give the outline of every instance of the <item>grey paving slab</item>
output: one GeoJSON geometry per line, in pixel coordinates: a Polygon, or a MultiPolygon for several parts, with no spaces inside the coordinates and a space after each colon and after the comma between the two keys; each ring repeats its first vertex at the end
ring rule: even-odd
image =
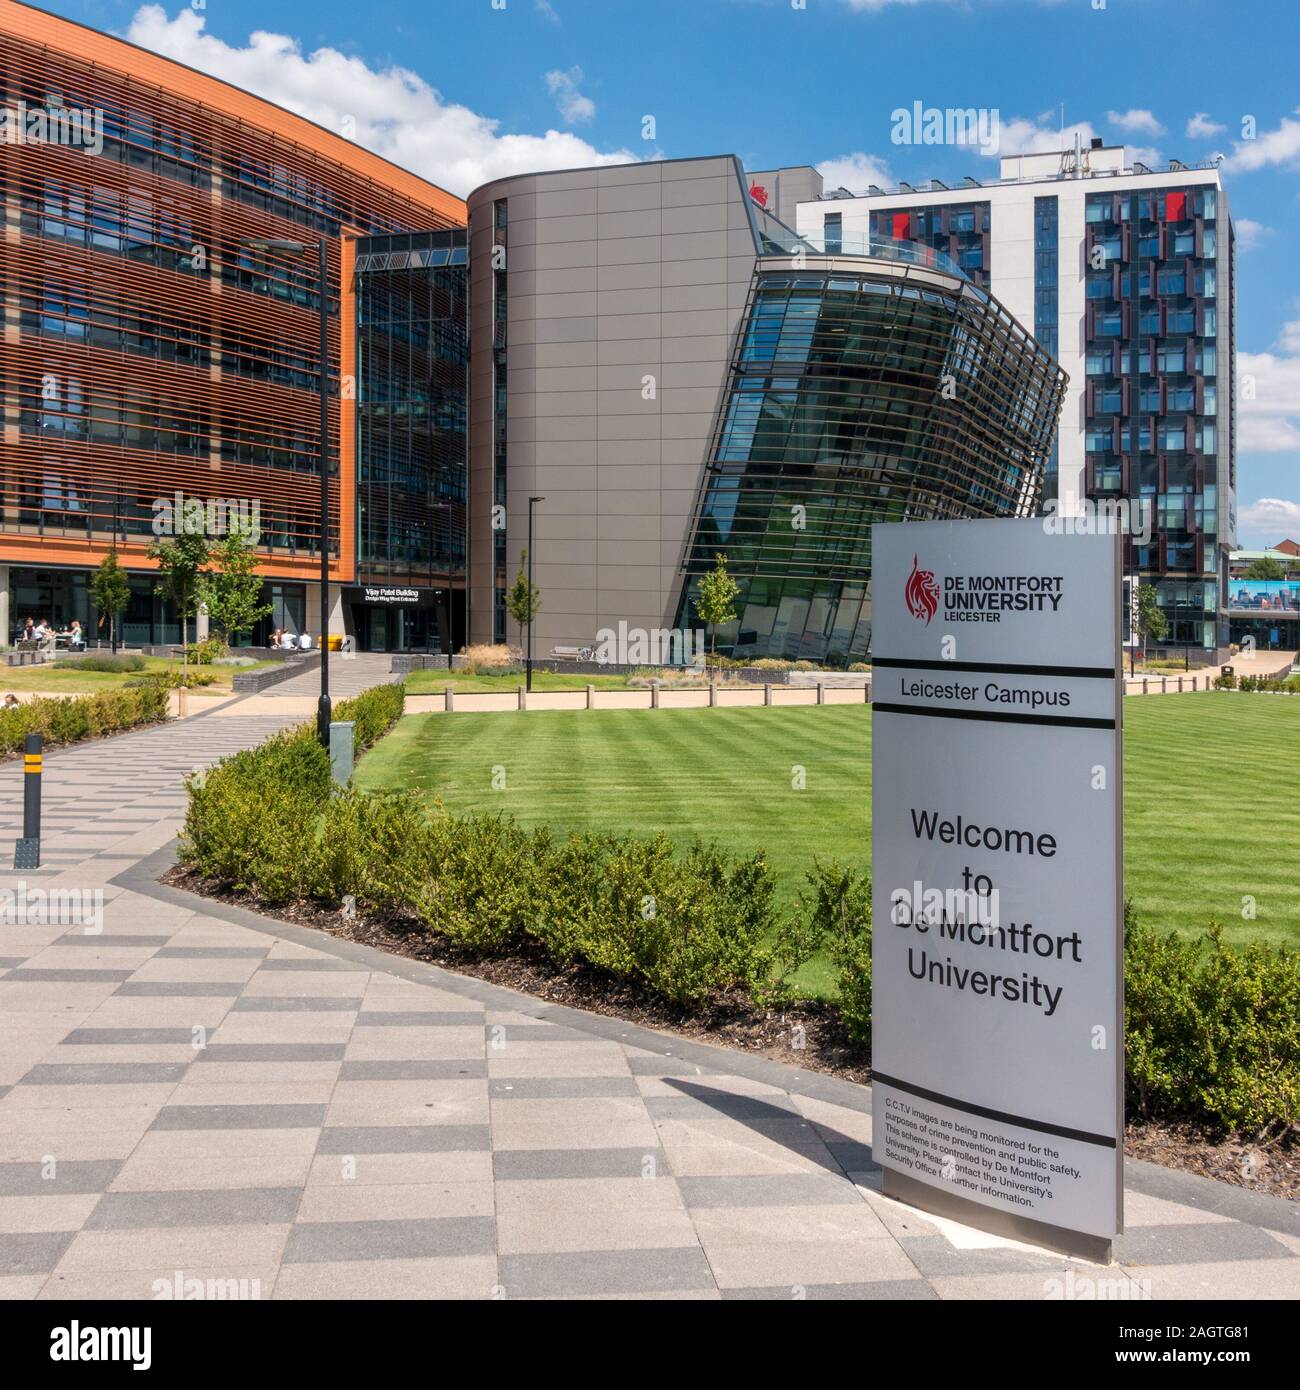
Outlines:
{"type": "Polygon", "coordinates": [[[612,1294],[630,1295],[711,1290],[715,1287],[706,1258],[697,1245],[689,1247],[503,1255],[500,1260],[500,1282],[507,1299],[612,1294]]]}
{"type": "Polygon", "coordinates": [[[346,1043],[313,1042],[293,1043],[232,1043],[211,1042],[196,1051],[196,1061],[202,1063],[268,1063],[302,1061],[327,1061],[341,1059],[346,1055],[346,1043]]]}
{"type": "Polygon", "coordinates": [[[346,1013],[356,1011],[362,1002],[359,997],[314,996],[263,996],[246,994],[238,998],[232,1007],[232,1013],[346,1013]]]}
{"type": "Polygon", "coordinates": [[[194,1035],[191,1028],[124,1027],[106,1028],[83,1027],[72,1030],[63,1040],[63,1045],[108,1046],[114,1045],[133,1046],[140,1045],[193,1044],[194,1035]]]}
{"type": "Polygon", "coordinates": [[[188,1062],[129,1062],[120,1064],[102,1063],[39,1064],[21,1078],[20,1085],[107,1085],[160,1083],[181,1080],[189,1066],[188,1062]]]}
{"type": "Polygon", "coordinates": [[[300,1199],[300,1188],[294,1187],[263,1189],[258,1188],[197,1190],[117,1191],[105,1193],[86,1222],[84,1229],[95,1230],[237,1225],[242,1224],[272,1224],[292,1221],[300,1199]]]}
{"type": "Polygon", "coordinates": [[[8,972],[4,978],[4,984],[31,983],[89,983],[108,984],[129,981],[132,971],[119,969],[34,968],[30,967],[20,967],[8,972]]]}
{"type": "Polygon", "coordinates": [[[44,1161],[0,1163],[0,1197],[43,1196],[50,1194],[69,1194],[98,1193],[106,1190],[123,1165],[120,1159],[81,1160],[55,1159],[51,1162],[44,1161]]]}
{"type": "Polygon", "coordinates": [[[291,1231],[284,1258],[286,1265],[353,1260],[376,1260],[479,1256],[495,1254],[495,1229],[491,1217],[447,1217],[422,1219],[299,1223],[291,1231]]]}
{"type": "Polygon", "coordinates": [[[0,1233],[0,1275],[17,1275],[45,1273],[53,1270],[73,1240],[75,1231],[20,1233],[0,1233]]]}
{"type": "Polygon", "coordinates": [[[231,1130],[264,1129],[272,1130],[314,1128],[323,1125],[326,1107],[320,1104],[249,1104],[245,1105],[175,1105],[163,1107],[150,1127],[154,1131],[179,1130],[231,1130]]]}
{"type": "Polygon", "coordinates": [[[499,1182],[543,1179],[642,1178],[648,1172],[667,1174],[670,1170],[665,1154],[655,1146],[578,1149],[496,1149],[493,1155],[494,1173],[499,1182]]]}
{"type": "Polygon", "coordinates": [[[1143,1227],[1128,1231],[1116,1241],[1116,1257],[1122,1264],[1137,1266],[1292,1258],[1293,1252],[1267,1232],[1235,1221],[1143,1227]]]}

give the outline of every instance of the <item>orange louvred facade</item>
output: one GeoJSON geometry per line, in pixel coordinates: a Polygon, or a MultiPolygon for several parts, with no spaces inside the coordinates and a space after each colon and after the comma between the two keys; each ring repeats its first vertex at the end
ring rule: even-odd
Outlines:
{"type": "Polygon", "coordinates": [[[0,264],[5,326],[0,345],[0,565],[92,568],[115,542],[127,568],[146,571],[156,503],[176,496],[257,505],[260,517],[259,568],[266,577],[312,581],[319,576],[319,349],[316,242],[328,241],[330,448],[333,470],[331,576],[344,584],[356,575],[356,347],[352,238],[368,234],[463,227],[464,202],[326,129],[181,64],[26,6],[0,6],[0,100],[11,127],[59,113],[87,116],[60,139],[13,137],[0,144],[0,180],[5,212],[0,264]],[[257,251],[248,242],[267,238],[306,242],[305,253],[257,251]]]}

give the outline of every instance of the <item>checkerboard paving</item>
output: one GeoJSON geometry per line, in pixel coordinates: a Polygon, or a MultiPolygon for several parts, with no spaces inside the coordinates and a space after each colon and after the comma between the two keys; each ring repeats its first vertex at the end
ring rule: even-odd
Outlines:
{"type": "MultiPolygon", "coordinates": [[[[1129,1164],[1128,1228],[1108,1269],[1051,1255],[932,1219],[881,1196],[864,1088],[569,1010],[154,885],[184,806],[178,780],[197,763],[265,737],[276,720],[208,717],[48,757],[46,774],[58,816],[40,886],[103,890],[102,933],[65,924],[0,927],[0,1291],[13,1298],[208,1296],[278,1298],[967,1298],[1300,1296],[1300,1221],[1294,1204],[1144,1165],[1129,1164]]],[[[11,828],[21,811],[17,773],[0,772],[0,825],[11,828]]]]}

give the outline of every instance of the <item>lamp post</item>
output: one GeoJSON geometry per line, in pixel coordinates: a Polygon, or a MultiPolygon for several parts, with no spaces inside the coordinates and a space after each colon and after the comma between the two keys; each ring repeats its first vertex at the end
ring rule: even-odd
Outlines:
{"type": "MultiPolygon", "coordinates": [[[[321,690],[318,702],[317,733],[323,747],[329,749],[332,712],[329,690],[329,578],[328,555],[329,507],[328,481],[329,399],[328,370],[328,243],[324,237],[315,245],[318,255],[319,366],[320,441],[319,448],[320,516],[320,649],[321,690]]],[[[300,255],[312,249],[312,244],[290,239],[258,238],[243,242],[250,249],[281,252],[290,255],[300,255]]]]}
{"type": "Polygon", "coordinates": [[[533,586],[534,514],[535,504],[545,500],[545,496],[529,496],[528,502],[527,577],[529,608],[526,661],[526,690],[532,692],[532,667],[533,631],[535,612],[535,600],[533,586]]]}

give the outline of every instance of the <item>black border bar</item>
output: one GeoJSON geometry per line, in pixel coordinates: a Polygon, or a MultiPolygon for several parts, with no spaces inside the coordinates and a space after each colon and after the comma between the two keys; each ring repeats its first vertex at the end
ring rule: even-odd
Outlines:
{"type": "Polygon", "coordinates": [[[872,666],[888,669],[901,669],[908,668],[932,671],[952,671],[972,673],[1040,675],[1047,676],[1107,679],[1118,679],[1118,674],[1115,668],[1036,665],[1009,663],[946,661],[880,657],[872,659],[872,666]]]}
{"type": "Polygon", "coordinates": [[[943,718],[1015,724],[1114,730],[1117,725],[1115,719],[1080,717],[1015,714],[991,710],[963,710],[945,706],[915,706],[876,701],[870,706],[874,711],[943,718]]]}
{"type": "Polygon", "coordinates": [[[1046,1122],[1034,1120],[957,1099],[873,1070],[871,1080],[925,1100],[940,1104],[991,1120],[1050,1135],[1113,1149],[1117,1148],[1117,1139],[1046,1122]]]}

